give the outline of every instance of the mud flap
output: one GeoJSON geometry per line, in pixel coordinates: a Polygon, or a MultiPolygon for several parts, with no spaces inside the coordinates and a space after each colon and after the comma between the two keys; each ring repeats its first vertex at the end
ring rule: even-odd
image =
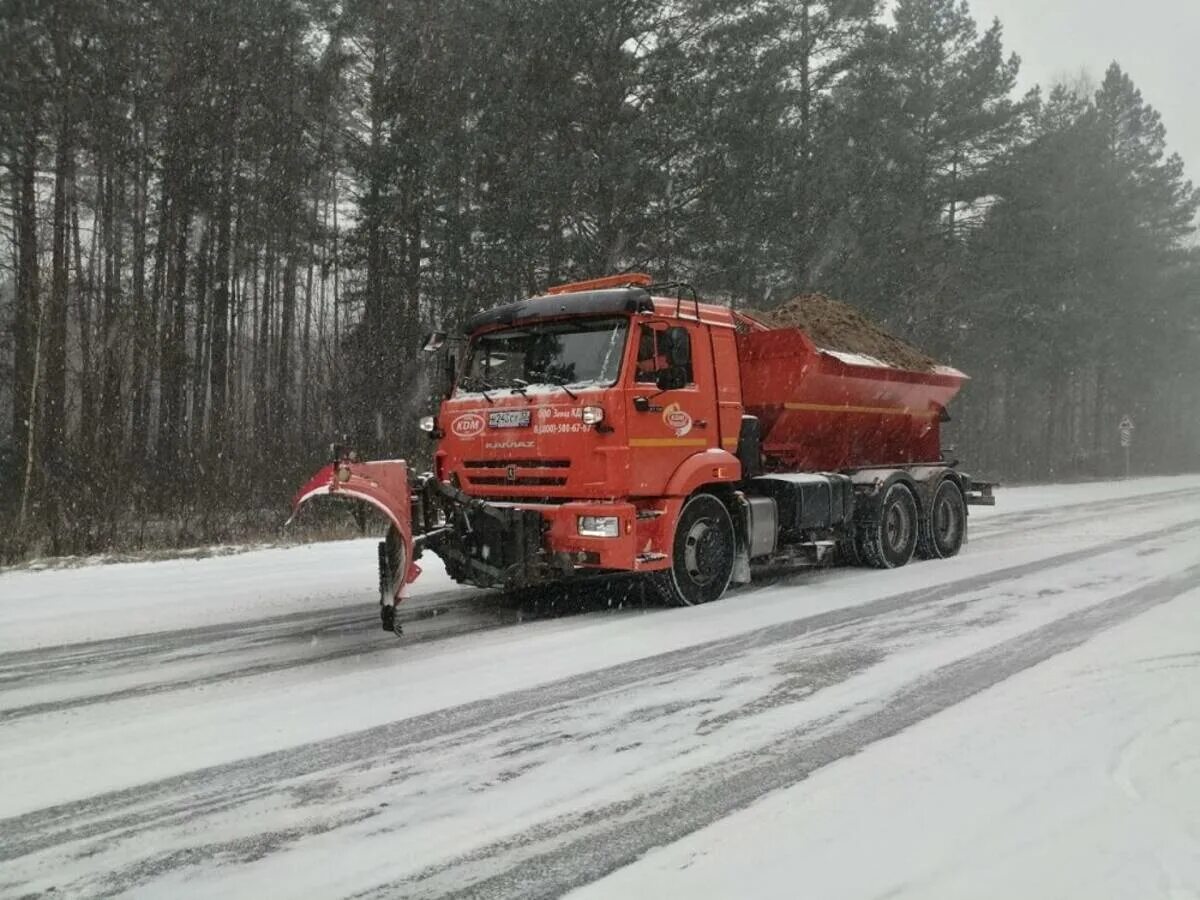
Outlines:
{"type": "Polygon", "coordinates": [[[751,583],[752,575],[747,547],[744,541],[739,537],[736,550],[731,581],[734,584],[742,585],[751,583]]]}

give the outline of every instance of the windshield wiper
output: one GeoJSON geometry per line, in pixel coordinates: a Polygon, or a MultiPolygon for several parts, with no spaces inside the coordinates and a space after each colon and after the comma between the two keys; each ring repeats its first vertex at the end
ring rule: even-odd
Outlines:
{"type": "Polygon", "coordinates": [[[510,389],[513,394],[521,394],[527,401],[532,402],[528,396],[527,389],[530,383],[523,379],[517,378],[514,382],[510,389]]]}
{"type": "Polygon", "coordinates": [[[562,388],[572,399],[578,399],[578,397],[567,385],[566,379],[561,377],[553,378],[545,373],[537,373],[543,380],[539,383],[543,383],[562,388]]]}
{"type": "Polygon", "coordinates": [[[465,381],[470,382],[467,386],[468,391],[472,389],[469,384],[474,384],[478,385],[478,392],[486,399],[489,404],[494,404],[495,402],[486,391],[491,390],[498,390],[499,388],[478,376],[469,376],[465,381]]]}

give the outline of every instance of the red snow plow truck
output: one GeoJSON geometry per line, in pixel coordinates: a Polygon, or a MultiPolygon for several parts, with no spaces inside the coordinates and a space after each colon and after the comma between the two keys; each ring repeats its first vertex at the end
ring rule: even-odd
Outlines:
{"type": "MultiPolygon", "coordinates": [[[[425,552],[436,553],[457,582],[484,587],[513,588],[623,572],[644,577],[670,604],[691,605],[717,600],[732,583],[748,583],[755,568],[842,562],[885,569],[904,565],[912,559],[953,557],[966,540],[968,504],[993,504],[992,485],[974,481],[941,453],[940,426],[966,375],[944,366],[899,367],[872,356],[818,346],[803,329],[772,326],[726,307],[702,302],[686,284],[658,285],[637,273],[560,286],[541,296],[481,312],[466,322],[462,365],[448,365],[450,386],[437,412],[420,423],[436,444],[432,473],[416,474],[401,460],[360,461],[342,450],[297,493],[292,510],[322,494],[364,502],[380,509],[391,524],[379,548],[382,625],[400,631],[394,610],[425,552]]],[[[434,335],[426,349],[436,349],[445,336],[434,335]]]]}

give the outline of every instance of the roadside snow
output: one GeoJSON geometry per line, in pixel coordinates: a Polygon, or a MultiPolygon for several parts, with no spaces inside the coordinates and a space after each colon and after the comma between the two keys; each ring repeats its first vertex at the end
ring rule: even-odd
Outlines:
{"type": "Polygon", "coordinates": [[[821,770],[805,781],[707,827],[575,893],[578,900],[664,896],[790,898],[801,894],[824,898],[1074,898],[1195,898],[1200,881],[1200,593],[1194,590],[1050,660],[861,753],[821,770]]]}
{"type": "Polygon", "coordinates": [[[997,506],[993,507],[971,507],[972,521],[1032,510],[1053,510],[1078,504],[1166,493],[1200,488],[1200,475],[1178,475],[1137,478],[1115,481],[1082,482],[1040,485],[1002,485],[996,489],[997,506]]]}
{"type": "MultiPolygon", "coordinates": [[[[342,607],[361,602],[368,609],[377,595],[376,538],[263,549],[227,556],[85,566],[45,570],[12,570],[0,573],[0,652],[49,646],[342,607]]],[[[972,507],[972,527],[985,534],[989,519],[1036,510],[1056,510],[1068,505],[1200,488],[1200,475],[1061,485],[1000,487],[996,508],[972,507]]],[[[409,596],[415,597],[456,588],[435,555],[422,558],[423,575],[409,588],[409,596]]]]}
{"type": "MultiPolygon", "coordinates": [[[[340,607],[360,602],[367,608],[377,598],[376,537],[266,549],[226,556],[145,562],[87,565],[63,569],[0,571],[0,652],[19,650],[261,618],[340,607]]],[[[413,596],[454,587],[435,556],[422,559],[423,574],[412,590],[413,596]]]]}

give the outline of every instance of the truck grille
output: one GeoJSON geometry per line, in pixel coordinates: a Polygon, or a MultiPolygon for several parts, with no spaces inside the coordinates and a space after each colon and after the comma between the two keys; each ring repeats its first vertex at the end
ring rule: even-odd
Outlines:
{"type": "Polygon", "coordinates": [[[546,470],[560,470],[567,469],[572,465],[569,459],[492,459],[488,460],[468,460],[463,463],[464,468],[470,470],[491,470],[486,472],[472,472],[467,475],[467,481],[473,485],[488,486],[519,486],[560,487],[566,485],[568,480],[566,474],[558,475],[541,474],[546,470]]]}
{"type": "Polygon", "coordinates": [[[468,481],[473,484],[480,485],[546,486],[564,486],[567,482],[567,477],[523,476],[519,475],[511,479],[506,476],[468,476],[468,481]]]}
{"type": "Polygon", "coordinates": [[[490,459],[488,460],[468,460],[463,463],[464,467],[470,469],[492,468],[501,469],[512,466],[518,469],[538,469],[569,468],[571,464],[570,459],[490,459]]]}

